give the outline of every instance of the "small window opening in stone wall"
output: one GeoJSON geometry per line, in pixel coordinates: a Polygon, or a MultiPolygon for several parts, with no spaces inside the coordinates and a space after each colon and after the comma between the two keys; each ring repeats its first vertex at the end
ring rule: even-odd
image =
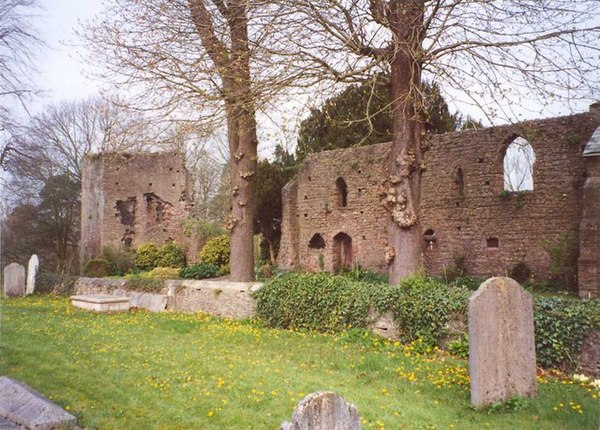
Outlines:
{"type": "Polygon", "coordinates": [[[336,181],[337,192],[338,196],[338,205],[342,207],[346,207],[347,205],[347,186],[345,181],[343,178],[339,177],[336,181]]]}
{"type": "Polygon", "coordinates": [[[317,233],[312,236],[312,237],[309,242],[309,248],[314,249],[324,249],[326,245],[325,242],[324,238],[318,233],[317,233]]]}
{"type": "Polygon", "coordinates": [[[428,250],[432,250],[436,248],[437,246],[437,240],[434,229],[427,229],[424,233],[425,249],[428,250]]]}
{"type": "Polygon", "coordinates": [[[499,239],[494,237],[491,237],[486,239],[486,244],[488,248],[498,248],[499,246],[499,239]]]}
{"type": "Polygon", "coordinates": [[[137,199],[134,197],[130,197],[126,200],[116,200],[115,207],[117,211],[116,216],[124,226],[134,226],[136,217],[136,213],[137,199]]]}
{"type": "Polygon", "coordinates": [[[456,172],[455,179],[455,183],[457,191],[459,196],[464,196],[464,174],[463,169],[459,167],[456,172]]]}
{"type": "Polygon", "coordinates": [[[522,137],[518,136],[507,147],[503,162],[504,182],[504,190],[509,192],[530,191],[534,189],[533,176],[533,168],[536,158],[532,147],[528,141],[522,137]]]}

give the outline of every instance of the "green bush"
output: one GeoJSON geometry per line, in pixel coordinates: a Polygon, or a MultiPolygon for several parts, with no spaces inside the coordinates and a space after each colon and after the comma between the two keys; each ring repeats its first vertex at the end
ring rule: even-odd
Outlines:
{"type": "Polygon", "coordinates": [[[143,243],[136,249],[135,254],[135,267],[141,270],[150,270],[158,265],[159,254],[159,250],[155,244],[151,243],[143,243]]]}
{"type": "Polygon", "coordinates": [[[291,274],[276,278],[266,284],[254,294],[257,301],[257,313],[259,317],[273,327],[317,330],[326,331],[341,331],[351,326],[359,328],[367,326],[367,316],[370,304],[369,295],[369,290],[377,287],[352,280],[342,276],[335,276],[325,273],[315,274],[291,274]]]}
{"type": "Polygon", "coordinates": [[[573,368],[577,354],[581,347],[585,336],[591,328],[600,326],[600,300],[586,301],[565,297],[539,297],[534,300],[534,320],[537,361],[539,365],[546,367],[556,367],[573,368]]]}
{"type": "Polygon", "coordinates": [[[199,256],[202,263],[208,263],[216,265],[222,270],[229,265],[230,250],[231,246],[229,235],[222,235],[208,241],[202,249],[199,256]]]}
{"type": "MultiPolygon", "coordinates": [[[[468,299],[472,292],[464,286],[448,286],[434,279],[418,277],[406,279],[398,286],[383,284],[370,284],[352,279],[348,276],[335,276],[327,273],[297,274],[293,273],[274,278],[255,293],[258,317],[272,327],[329,331],[342,331],[351,327],[359,329],[367,328],[367,316],[370,308],[379,313],[391,312],[399,329],[402,342],[418,342],[425,347],[440,344],[446,334],[447,323],[456,318],[466,319],[468,299]]],[[[538,364],[544,367],[572,368],[585,337],[591,328],[600,326],[600,300],[587,301],[569,297],[536,297],[534,301],[534,314],[535,336],[538,364]]],[[[468,353],[468,341],[466,336],[448,343],[448,348],[457,355],[464,356],[468,353]]]]}
{"type": "Polygon", "coordinates": [[[200,263],[184,268],[180,270],[180,277],[188,279],[199,279],[212,278],[216,277],[220,275],[220,269],[216,265],[209,263],[200,263]]]}
{"type": "Polygon", "coordinates": [[[179,278],[179,274],[181,269],[177,268],[167,267],[156,267],[150,271],[146,273],[145,277],[156,279],[175,279],[179,278]]]}
{"type": "Polygon", "coordinates": [[[134,267],[134,260],[135,256],[133,252],[127,251],[122,249],[109,246],[104,246],[102,249],[102,258],[109,261],[112,264],[110,276],[121,276],[131,271],[134,267]]]}
{"type": "Polygon", "coordinates": [[[378,311],[391,311],[395,321],[401,329],[401,341],[409,342],[419,339],[427,340],[433,346],[445,333],[445,326],[451,318],[457,315],[466,315],[467,302],[471,292],[466,287],[456,286],[450,288],[446,285],[431,278],[417,277],[404,279],[399,286],[393,288],[384,296],[376,295],[378,311]]]}
{"type": "Polygon", "coordinates": [[[185,256],[184,252],[180,247],[173,243],[168,243],[159,248],[158,252],[158,256],[156,262],[155,267],[160,267],[181,268],[185,266],[185,256]]]}
{"type": "Polygon", "coordinates": [[[388,284],[388,278],[386,274],[377,273],[366,269],[361,268],[360,266],[357,266],[352,269],[348,271],[343,272],[342,275],[349,278],[353,280],[360,281],[368,283],[383,284],[388,284]]]}
{"type": "Polygon", "coordinates": [[[114,273],[114,266],[108,260],[101,258],[95,258],[87,261],[83,268],[83,275],[87,277],[93,277],[98,278],[110,276],[113,271],[114,273]]]}
{"type": "Polygon", "coordinates": [[[74,290],[74,285],[78,277],[72,275],[47,272],[39,272],[36,277],[34,294],[43,294],[72,295],[74,290]]]}

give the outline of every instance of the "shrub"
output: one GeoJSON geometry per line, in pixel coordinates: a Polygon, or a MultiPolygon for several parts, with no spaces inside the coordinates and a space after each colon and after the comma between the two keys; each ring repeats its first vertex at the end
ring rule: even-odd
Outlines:
{"type": "Polygon", "coordinates": [[[108,260],[101,258],[95,258],[87,261],[83,268],[83,275],[87,277],[94,277],[98,278],[103,277],[110,276],[114,269],[113,265],[108,260]]]}
{"type": "Polygon", "coordinates": [[[591,328],[600,324],[600,300],[586,301],[564,297],[539,297],[534,300],[534,321],[536,345],[537,363],[545,367],[557,367],[572,368],[575,364],[576,357],[582,345],[585,336],[591,328]]]}
{"type": "Polygon", "coordinates": [[[158,249],[158,254],[155,266],[160,267],[181,268],[185,266],[185,255],[183,251],[180,247],[173,243],[167,243],[158,249]]]}
{"type": "Polygon", "coordinates": [[[62,274],[47,272],[39,272],[36,277],[34,294],[48,294],[67,295],[72,295],[74,290],[74,284],[78,278],[75,276],[67,274],[62,274]]]}
{"type": "Polygon", "coordinates": [[[112,266],[110,276],[121,276],[129,272],[133,269],[134,265],[134,260],[135,256],[134,253],[122,249],[109,246],[104,246],[102,249],[102,257],[110,262],[112,266]]]}
{"type": "MultiPolygon", "coordinates": [[[[434,344],[440,344],[447,333],[446,327],[450,321],[460,317],[466,319],[468,298],[472,294],[466,287],[458,286],[451,287],[430,278],[416,277],[406,279],[398,286],[383,284],[370,284],[351,279],[347,276],[336,276],[326,273],[310,274],[286,274],[271,280],[255,293],[258,317],[272,327],[329,331],[342,331],[351,327],[359,329],[367,328],[367,314],[371,308],[379,313],[391,312],[396,323],[400,329],[401,340],[406,343],[415,342],[425,351],[434,344]]],[[[538,365],[549,368],[553,367],[572,368],[585,337],[591,328],[600,326],[600,300],[588,301],[565,297],[536,297],[534,301],[534,315],[535,337],[538,365]]],[[[464,336],[448,343],[448,350],[462,357],[468,353],[468,338],[464,336]]]]}
{"type": "Polygon", "coordinates": [[[213,264],[217,266],[222,270],[229,265],[230,250],[231,246],[229,235],[222,235],[208,241],[202,249],[199,255],[201,262],[213,264]]]}
{"type": "Polygon", "coordinates": [[[343,273],[342,275],[351,279],[358,281],[362,281],[367,283],[384,284],[388,284],[388,278],[386,274],[377,273],[366,269],[361,268],[360,266],[357,266],[352,269],[343,273]]]}
{"type": "Polygon", "coordinates": [[[152,243],[144,243],[137,248],[135,252],[135,267],[141,270],[148,270],[153,268],[157,266],[158,261],[159,257],[159,251],[157,247],[152,243]]]}
{"type": "Polygon", "coordinates": [[[200,279],[211,278],[216,277],[220,275],[220,270],[216,265],[209,263],[200,263],[184,268],[180,270],[180,277],[188,279],[200,279]]]}
{"type": "Polygon", "coordinates": [[[164,267],[156,267],[146,274],[147,277],[155,279],[175,279],[179,278],[180,268],[164,267]]]}
{"type": "Polygon", "coordinates": [[[523,262],[519,262],[512,268],[509,274],[510,277],[515,280],[521,284],[525,283],[531,279],[532,272],[528,265],[523,262]]]}
{"type": "Polygon", "coordinates": [[[404,279],[399,286],[394,288],[385,296],[380,298],[386,301],[378,304],[377,309],[381,311],[391,311],[395,321],[402,329],[401,341],[410,342],[420,338],[428,340],[431,344],[435,344],[445,333],[446,324],[454,315],[466,315],[467,301],[471,293],[467,288],[459,286],[450,288],[446,285],[431,278],[417,277],[404,279]]]}
{"type": "Polygon", "coordinates": [[[315,274],[291,274],[276,278],[266,284],[254,294],[257,301],[257,315],[272,327],[306,329],[326,331],[340,331],[351,326],[359,328],[366,327],[369,307],[368,293],[370,285],[355,281],[342,276],[333,276],[327,273],[315,274]]]}

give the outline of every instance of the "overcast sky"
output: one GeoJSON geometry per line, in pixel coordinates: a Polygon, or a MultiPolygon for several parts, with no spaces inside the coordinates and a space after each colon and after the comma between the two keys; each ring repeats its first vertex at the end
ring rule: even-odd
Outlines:
{"type": "Polygon", "coordinates": [[[89,19],[102,10],[102,0],[42,0],[40,8],[34,21],[34,26],[41,39],[45,42],[47,46],[42,47],[37,55],[39,74],[37,81],[40,89],[44,91],[41,103],[57,102],[64,100],[74,100],[97,94],[99,87],[93,80],[86,78],[90,67],[81,62],[79,53],[80,49],[75,46],[78,42],[75,34],[75,30],[80,22],[89,19]]]}

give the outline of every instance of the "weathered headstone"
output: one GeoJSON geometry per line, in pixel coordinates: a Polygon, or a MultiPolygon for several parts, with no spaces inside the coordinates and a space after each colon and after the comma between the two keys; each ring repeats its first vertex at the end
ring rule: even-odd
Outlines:
{"type": "Polygon", "coordinates": [[[66,428],[74,425],[76,420],[74,416],[66,412],[62,408],[45,398],[41,394],[24,384],[6,377],[0,377],[0,416],[4,417],[26,428],[31,429],[42,430],[60,428],[66,428]]]}
{"type": "Polygon", "coordinates": [[[333,392],[315,392],[307,396],[299,402],[293,414],[291,423],[282,423],[281,430],[360,430],[360,420],[356,406],[348,403],[339,395],[333,392]]]}
{"type": "Polygon", "coordinates": [[[469,299],[468,310],[469,354],[469,364],[471,384],[471,402],[476,408],[509,400],[515,397],[532,397],[536,395],[537,388],[536,375],[536,366],[532,298],[515,280],[504,277],[487,279],[469,299]]]}
{"type": "Polygon", "coordinates": [[[23,266],[17,263],[11,263],[4,268],[3,276],[4,296],[7,297],[20,297],[24,296],[25,292],[25,270],[23,266]]]}
{"type": "Polygon", "coordinates": [[[27,295],[33,294],[35,288],[35,284],[37,272],[39,268],[39,260],[37,255],[33,254],[30,258],[28,265],[27,273],[26,294],[27,295]]]}

